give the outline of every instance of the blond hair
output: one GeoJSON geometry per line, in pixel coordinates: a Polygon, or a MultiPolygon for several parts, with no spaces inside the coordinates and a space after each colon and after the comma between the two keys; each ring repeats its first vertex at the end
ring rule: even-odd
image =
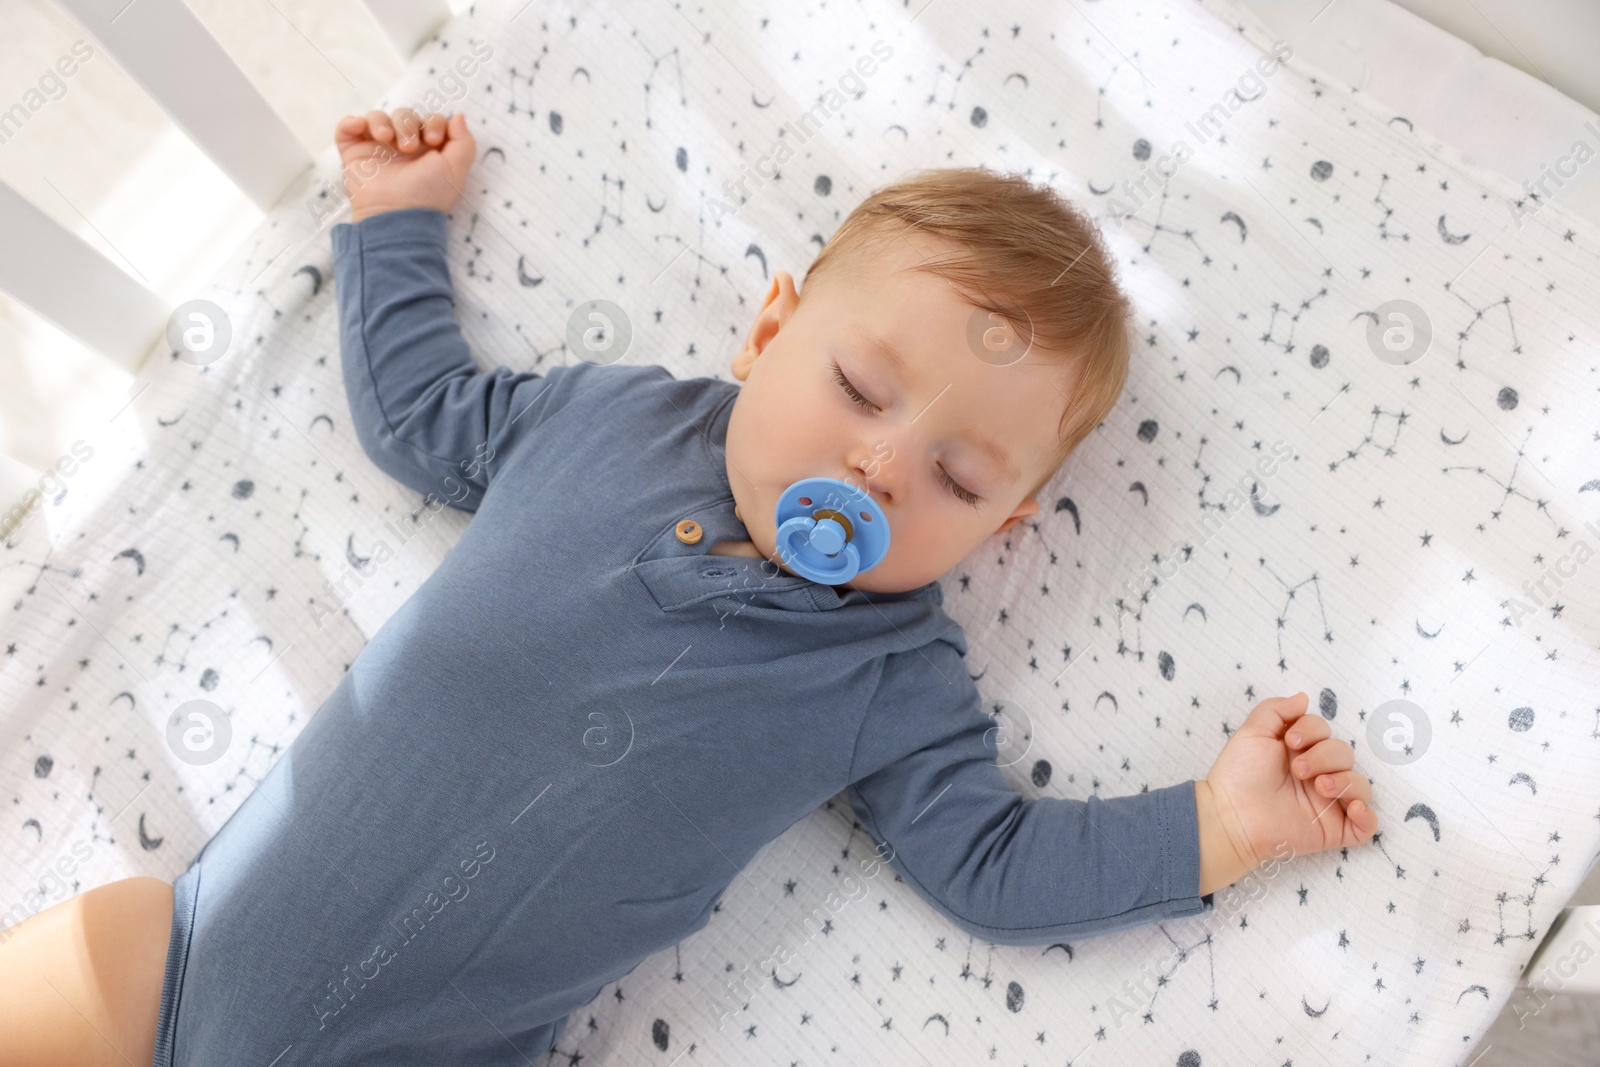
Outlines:
{"type": "Polygon", "coordinates": [[[1124,386],[1128,369],[1131,304],[1118,285],[1113,261],[1092,220],[1064,197],[1017,174],[1001,174],[984,167],[923,169],[876,190],[853,209],[807,269],[801,289],[808,292],[814,278],[849,272],[844,265],[861,266],[862,254],[901,235],[926,235],[955,245],[953,254],[929,257],[913,268],[949,280],[974,306],[1001,316],[1034,354],[1075,368],[1058,428],[1058,444],[1045,475],[1028,494],[1036,496],[1080,442],[1111,412],[1124,386]]]}

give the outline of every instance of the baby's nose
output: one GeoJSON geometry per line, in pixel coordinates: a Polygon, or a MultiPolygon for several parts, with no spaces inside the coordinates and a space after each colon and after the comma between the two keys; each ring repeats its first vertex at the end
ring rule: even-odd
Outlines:
{"type": "Polygon", "coordinates": [[[894,474],[889,469],[887,464],[875,459],[869,459],[858,464],[851,478],[847,479],[860,489],[869,494],[881,504],[886,505],[893,503],[898,493],[898,487],[894,474]]]}

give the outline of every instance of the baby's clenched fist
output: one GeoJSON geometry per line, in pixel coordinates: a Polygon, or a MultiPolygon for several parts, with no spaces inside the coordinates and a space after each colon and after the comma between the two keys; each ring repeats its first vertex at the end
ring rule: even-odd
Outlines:
{"type": "Polygon", "coordinates": [[[410,108],[399,108],[390,114],[377,110],[341,118],[336,128],[336,141],[342,162],[345,186],[351,202],[351,223],[382,212],[421,207],[448,212],[459,196],[475,156],[475,142],[462,111],[447,117],[435,112],[422,117],[410,108]]]}

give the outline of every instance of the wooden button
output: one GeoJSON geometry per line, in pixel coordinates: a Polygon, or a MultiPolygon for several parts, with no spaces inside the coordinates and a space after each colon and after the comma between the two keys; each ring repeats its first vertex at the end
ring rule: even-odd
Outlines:
{"type": "Polygon", "coordinates": [[[677,524],[676,535],[681,542],[692,545],[698,543],[702,537],[702,528],[696,521],[686,519],[677,524]]]}

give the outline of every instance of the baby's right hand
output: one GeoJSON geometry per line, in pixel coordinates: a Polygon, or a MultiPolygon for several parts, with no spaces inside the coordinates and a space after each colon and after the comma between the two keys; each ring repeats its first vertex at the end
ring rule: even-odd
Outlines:
{"type": "Polygon", "coordinates": [[[1286,845],[1297,855],[1365,844],[1378,832],[1378,818],[1371,805],[1371,782],[1354,768],[1354,750],[1348,742],[1332,737],[1328,720],[1307,712],[1309,697],[1302,691],[1289,697],[1269,698],[1259,703],[1226,743],[1207,776],[1210,804],[1218,823],[1210,832],[1213,853],[1226,854],[1222,844],[1232,844],[1243,874],[1286,845]]]}
{"type": "Polygon", "coordinates": [[[345,186],[351,201],[351,223],[381,212],[426,206],[447,213],[460,195],[475,156],[475,142],[461,111],[448,118],[435,112],[421,119],[411,108],[399,108],[391,116],[379,110],[342,117],[336,128],[336,142],[341,156],[345,186]]]}

